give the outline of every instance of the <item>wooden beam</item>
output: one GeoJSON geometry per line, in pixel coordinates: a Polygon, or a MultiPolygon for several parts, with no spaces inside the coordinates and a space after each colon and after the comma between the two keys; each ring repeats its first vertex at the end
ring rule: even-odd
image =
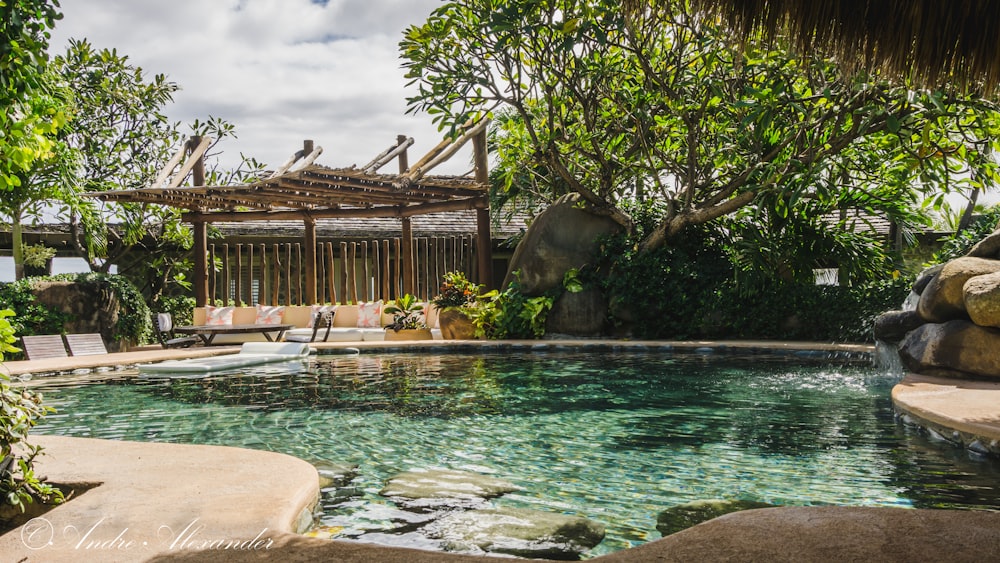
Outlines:
{"type": "Polygon", "coordinates": [[[317,245],[316,222],[311,216],[304,217],[304,231],[303,243],[305,247],[305,286],[306,302],[302,304],[310,305],[318,303],[317,296],[316,278],[317,264],[317,245]]]}
{"type": "Polygon", "coordinates": [[[193,258],[193,272],[196,306],[201,307],[205,306],[208,302],[207,264],[208,260],[207,229],[207,224],[203,221],[197,221],[192,224],[194,243],[192,248],[193,258]]]}
{"type": "MultiPolygon", "coordinates": [[[[206,222],[200,221],[193,224],[194,243],[193,248],[193,270],[194,277],[196,306],[206,306],[208,299],[207,228],[206,222]]],[[[204,150],[195,159],[192,166],[194,184],[198,186],[205,184],[204,150]]],[[[191,138],[191,143],[198,143],[198,146],[202,146],[203,142],[201,138],[196,136],[191,138]]]]}
{"type": "MultiPolygon", "coordinates": [[[[398,218],[426,214],[475,209],[489,206],[487,198],[479,197],[404,206],[382,206],[367,208],[336,208],[311,210],[307,213],[315,219],[338,218],[398,218]]],[[[181,215],[184,222],[193,222],[198,220],[216,222],[231,222],[279,220],[300,221],[306,212],[298,210],[274,211],[256,211],[227,211],[187,212],[181,215]]]]}
{"type": "MultiPolygon", "coordinates": [[[[492,262],[492,246],[490,222],[489,195],[483,197],[485,205],[477,209],[477,252],[480,283],[484,285],[487,290],[495,289],[492,262]]],[[[473,152],[475,168],[475,176],[477,181],[485,185],[489,185],[488,157],[486,131],[484,127],[473,139],[473,152]]]]}
{"type": "Polygon", "coordinates": [[[207,137],[195,136],[191,136],[189,144],[191,151],[183,165],[167,186],[167,188],[176,188],[181,184],[188,173],[200,167],[200,179],[198,172],[194,172],[193,183],[194,186],[205,186],[204,161],[204,157],[205,153],[211,144],[211,139],[207,137]]]}
{"type": "Polygon", "coordinates": [[[362,169],[365,174],[373,174],[397,156],[405,155],[408,147],[413,145],[415,141],[412,137],[408,138],[405,136],[401,135],[397,137],[397,144],[391,147],[377,156],[370,162],[365,165],[362,169]]]}
{"type": "Polygon", "coordinates": [[[403,291],[404,294],[413,294],[414,276],[413,251],[413,240],[411,220],[409,217],[403,217],[402,222],[401,253],[402,251],[403,291]]]}

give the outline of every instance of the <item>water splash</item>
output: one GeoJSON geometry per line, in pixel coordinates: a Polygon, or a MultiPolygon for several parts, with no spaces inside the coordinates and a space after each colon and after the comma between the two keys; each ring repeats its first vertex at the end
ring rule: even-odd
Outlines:
{"type": "Polygon", "coordinates": [[[905,369],[900,358],[897,347],[894,345],[878,339],[875,346],[875,367],[886,375],[901,377],[905,374],[905,369]]]}

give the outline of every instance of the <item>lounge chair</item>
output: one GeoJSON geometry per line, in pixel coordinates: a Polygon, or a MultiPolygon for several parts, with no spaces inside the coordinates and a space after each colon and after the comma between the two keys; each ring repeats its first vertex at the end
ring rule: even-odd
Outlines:
{"type": "Polygon", "coordinates": [[[21,347],[26,359],[31,360],[50,358],[64,358],[69,357],[62,335],[32,335],[32,336],[21,336],[22,343],[21,347]]]}
{"type": "Polygon", "coordinates": [[[284,340],[288,342],[295,342],[304,343],[317,342],[317,337],[320,329],[325,328],[325,332],[321,341],[325,342],[328,340],[332,326],[335,312],[332,310],[321,310],[315,314],[312,325],[311,334],[307,334],[308,329],[294,329],[287,331],[284,340]]]}
{"type": "Polygon", "coordinates": [[[99,333],[86,333],[84,334],[68,334],[64,336],[71,356],[103,355],[108,353],[102,337],[99,333]]]}
{"type": "Polygon", "coordinates": [[[187,348],[199,343],[202,340],[197,336],[193,335],[189,336],[176,336],[174,332],[174,327],[171,313],[157,313],[153,315],[153,324],[158,340],[163,348],[187,348]]]}

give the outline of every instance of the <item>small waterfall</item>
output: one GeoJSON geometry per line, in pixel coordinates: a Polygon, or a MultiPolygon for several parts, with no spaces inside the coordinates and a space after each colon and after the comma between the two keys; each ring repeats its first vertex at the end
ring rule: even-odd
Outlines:
{"type": "Polygon", "coordinates": [[[917,309],[917,305],[920,298],[920,295],[916,293],[911,290],[909,294],[903,302],[901,307],[903,311],[913,311],[917,309]]]}
{"type": "Polygon", "coordinates": [[[887,375],[898,377],[902,377],[905,373],[905,369],[902,363],[896,346],[887,342],[877,339],[875,347],[875,366],[880,370],[887,375]]]}

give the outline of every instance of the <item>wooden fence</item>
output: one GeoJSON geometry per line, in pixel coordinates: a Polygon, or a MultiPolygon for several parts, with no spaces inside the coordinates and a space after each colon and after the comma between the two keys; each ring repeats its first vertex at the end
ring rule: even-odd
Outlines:
{"type": "MultiPolygon", "coordinates": [[[[233,304],[307,305],[305,292],[305,251],[302,243],[261,244],[239,243],[209,245],[209,263],[208,292],[209,302],[220,302],[225,306],[233,304]]],[[[402,294],[404,287],[400,237],[356,242],[320,242],[317,247],[316,288],[319,303],[355,303],[363,301],[390,300],[402,294]]],[[[463,271],[470,280],[477,280],[475,248],[475,235],[415,238],[413,242],[414,278],[411,291],[419,300],[428,300],[437,294],[443,275],[451,271],[463,271]]]]}

